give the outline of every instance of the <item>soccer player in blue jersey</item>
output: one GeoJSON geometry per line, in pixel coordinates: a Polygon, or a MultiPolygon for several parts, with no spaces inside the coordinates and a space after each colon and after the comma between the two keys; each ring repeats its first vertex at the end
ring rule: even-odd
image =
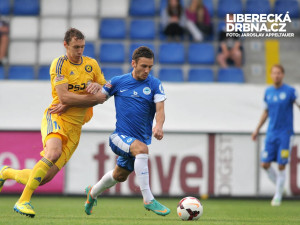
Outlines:
{"type": "Polygon", "coordinates": [[[86,187],[87,200],[85,204],[85,210],[86,214],[90,215],[97,196],[107,189],[113,186],[119,182],[124,182],[131,172],[135,172],[139,186],[143,196],[145,209],[153,211],[156,214],[164,216],[170,213],[169,209],[155,200],[150,189],[149,183],[148,160],[148,146],[151,142],[152,135],[160,141],[163,137],[163,126],[165,118],[164,105],[166,98],[161,82],[156,78],[149,75],[153,65],[154,55],[150,49],[142,46],[136,49],[133,54],[131,64],[133,68],[132,72],[124,75],[113,77],[102,89],[102,93],[108,97],[114,96],[116,112],[116,128],[109,138],[109,144],[113,152],[119,156],[115,168],[107,173],[93,186],[86,187]],[[152,128],[154,115],[156,119],[156,124],[152,128]]]}
{"type": "Polygon", "coordinates": [[[252,134],[252,139],[255,141],[260,129],[267,119],[269,117],[269,123],[265,141],[265,146],[262,152],[261,159],[261,165],[267,173],[269,178],[276,186],[276,191],[271,203],[272,206],[280,206],[281,203],[285,180],[285,167],[289,160],[290,151],[292,146],[292,139],[294,134],[293,127],[293,106],[294,102],[300,108],[300,104],[295,88],[283,83],[284,73],[284,66],[276,64],[271,69],[271,77],[274,85],[266,89],[264,98],[265,108],[256,129],[252,134]],[[278,174],[270,164],[274,161],[278,163],[278,174]]]}

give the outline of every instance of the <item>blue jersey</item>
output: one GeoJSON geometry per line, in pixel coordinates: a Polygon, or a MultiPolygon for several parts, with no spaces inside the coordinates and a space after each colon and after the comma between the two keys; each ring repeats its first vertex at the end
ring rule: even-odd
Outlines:
{"type": "Polygon", "coordinates": [[[156,107],[155,103],[164,101],[166,98],[161,82],[156,78],[150,75],[148,76],[146,80],[141,81],[134,79],[131,73],[130,73],[119,76],[113,77],[110,82],[105,85],[101,91],[109,97],[113,95],[115,99],[116,117],[116,128],[115,132],[121,134],[134,137],[148,145],[151,143],[153,119],[156,111],[156,107]]]}
{"type": "Polygon", "coordinates": [[[268,133],[274,134],[275,133],[287,132],[293,135],[293,104],[297,97],[296,90],[292,87],[288,85],[284,84],[280,87],[276,89],[274,86],[267,88],[265,94],[264,99],[268,113],[269,120],[268,133]]]}

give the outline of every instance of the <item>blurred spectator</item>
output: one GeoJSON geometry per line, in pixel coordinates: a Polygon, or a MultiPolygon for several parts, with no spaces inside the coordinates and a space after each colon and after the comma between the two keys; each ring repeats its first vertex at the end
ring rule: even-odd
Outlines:
{"type": "Polygon", "coordinates": [[[182,6],[181,5],[180,0],[168,0],[168,4],[166,8],[162,11],[161,16],[161,23],[163,30],[164,34],[168,37],[168,40],[172,40],[174,39],[179,42],[181,36],[184,34],[184,29],[185,21],[184,10],[182,6]]]}
{"type": "Polygon", "coordinates": [[[194,41],[198,41],[199,42],[204,40],[205,36],[207,36],[211,35],[213,30],[212,27],[211,19],[208,11],[206,7],[203,5],[202,0],[191,0],[189,7],[185,10],[187,20],[186,25],[187,29],[192,36],[194,41]]]}
{"type": "MultiPolygon", "coordinates": [[[[227,35],[225,34],[230,32],[226,32],[226,25],[219,33],[219,41],[220,43],[219,48],[219,52],[217,58],[217,60],[219,64],[222,68],[227,68],[228,64],[232,64],[236,67],[241,67],[242,63],[242,50],[243,50],[240,38],[239,36],[240,32],[233,32],[239,34],[235,36],[233,34],[232,37],[226,36],[227,35]]],[[[233,20],[233,14],[230,14],[229,17],[230,20],[233,20]]],[[[228,23],[227,20],[226,23],[228,23]]]]}
{"type": "Polygon", "coordinates": [[[0,17],[0,66],[4,65],[3,64],[3,60],[6,55],[7,50],[8,46],[9,39],[8,35],[9,31],[9,25],[6,19],[2,17],[0,17]]]}

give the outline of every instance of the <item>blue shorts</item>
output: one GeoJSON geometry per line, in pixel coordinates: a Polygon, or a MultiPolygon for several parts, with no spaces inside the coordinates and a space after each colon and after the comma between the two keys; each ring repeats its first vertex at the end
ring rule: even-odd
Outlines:
{"type": "Polygon", "coordinates": [[[293,134],[285,134],[280,133],[282,134],[271,135],[267,135],[265,142],[265,148],[262,152],[261,157],[261,161],[264,162],[270,162],[274,161],[278,163],[279,164],[284,165],[288,163],[289,159],[290,152],[292,145],[293,134]]]}
{"type": "Polygon", "coordinates": [[[117,160],[117,165],[132,172],[134,169],[134,165],[135,157],[131,155],[130,149],[130,145],[136,140],[136,138],[116,133],[114,133],[110,135],[109,140],[109,144],[112,150],[115,154],[119,156],[117,160]]]}

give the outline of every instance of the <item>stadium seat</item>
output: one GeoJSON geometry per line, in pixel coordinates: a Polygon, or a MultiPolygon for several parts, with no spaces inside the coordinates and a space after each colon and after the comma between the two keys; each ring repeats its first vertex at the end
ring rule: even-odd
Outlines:
{"type": "Polygon", "coordinates": [[[248,0],[246,4],[246,13],[251,14],[269,14],[271,13],[271,9],[270,2],[269,0],[259,0],[261,1],[255,0],[248,0]]]}
{"type": "Polygon", "coordinates": [[[148,21],[148,19],[146,20],[132,20],[130,26],[130,39],[135,39],[133,40],[141,39],[154,40],[155,36],[155,24],[154,20],[150,19],[148,21]]]}
{"type": "Polygon", "coordinates": [[[2,66],[0,66],[0,80],[5,78],[5,74],[4,67],[2,66]]]}
{"type": "Polygon", "coordinates": [[[184,45],[180,43],[163,43],[165,44],[161,44],[159,50],[159,62],[163,64],[181,64],[185,62],[185,52],[184,45]]]}
{"type": "Polygon", "coordinates": [[[71,27],[74,27],[80,30],[85,36],[85,40],[88,41],[94,41],[98,40],[98,30],[99,24],[98,26],[99,21],[95,18],[76,18],[78,17],[71,19],[70,24],[71,27]]]}
{"type": "Polygon", "coordinates": [[[191,64],[214,64],[215,62],[215,52],[213,44],[207,43],[193,43],[189,45],[188,52],[188,62],[191,64]]]}
{"type": "Polygon", "coordinates": [[[10,0],[1,0],[0,3],[0,15],[9,15],[11,10],[10,0]]]}
{"type": "Polygon", "coordinates": [[[34,65],[37,61],[37,43],[34,41],[23,42],[11,41],[9,47],[8,52],[9,64],[12,65],[34,65]]]}
{"type": "Polygon", "coordinates": [[[83,55],[88,56],[92,58],[96,59],[95,48],[94,43],[88,42],[87,43],[86,41],[84,50],[83,55]]]}
{"type": "Polygon", "coordinates": [[[226,14],[231,13],[235,14],[239,14],[243,13],[242,1],[240,0],[219,0],[218,5],[218,16],[221,18],[225,18],[226,14]]]}
{"type": "Polygon", "coordinates": [[[100,61],[101,63],[105,62],[110,63],[123,63],[125,59],[125,48],[123,44],[121,43],[102,43],[100,47],[100,61]]]}
{"type": "Polygon", "coordinates": [[[213,18],[214,14],[214,5],[213,0],[203,0],[203,3],[204,5],[207,9],[211,18],[213,18]]]}
{"type": "Polygon", "coordinates": [[[158,77],[161,81],[172,82],[183,82],[184,80],[183,72],[181,68],[161,68],[159,71],[159,75],[158,77]]]}
{"type": "Polygon", "coordinates": [[[98,16],[98,0],[83,0],[85,1],[79,0],[71,0],[71,16],[81,16],[94,17],[98,16]]]}
{"type": "Polygon", "coordinates": [[[155,0],[131,0],[130,3],[130,5],[129,12],[131,16],[155,16],[155,0]]]}
{"type": "Polygon", "coordinates": [[[19,39],[20,40],[36,40],[38,39],[39,29],[38,31],[39,26],[39,22],[37,17],[31,17],[33,16],[27,17],[20,16],[18,17],[14,17],[11,19],[10,26],[10,39],[13,40],[19,39]]]}
{"type": "Polygon", "coordinates": [[[298,18],[300,17],[299,6],[299,2],[296,0],[277,0],[275,3],[274,9],[274,13],[277,14],[281,14],[285,15],[286,12],[290,12],[289,13],[290,18],[298,18]]]}
{"type": "Polygon", "coordinates": [[[38,60],[39,65],[50,65],[53,60],[65,54],[65,49],[62,41],[53,42],[49,41],[43,41],[40,43],[39,50],[39,62],[38,60]]]}
{"type": "Polygon", "coordinates": [[[42,66],[39,68],[38,75],[38,79],[41,80],[50,80],[50,66],[42,66]]]}
{"type": "Polygon", "coordinates": [[[243,83],[245,82],[243,70],[239,68],[230,68],[222,69],[222,68],[218,71],[218,75],[217,80],[219,82],[224,82],[239,83],[243,83]]]}
{"type": "Polygon", "coordinates": [[[68,27],[68,23],[66,18],[52,18],[47,17],[41,19],[41,39],[44,40],[63,40],[64,35],[68,27]],[[55,31],[55,32],[52,31],[56,30],[55,31]]]}
{"type": "Polygon", "coordinates": [[[129,61],[133,60],[132,59],[132,55],[135,49],[136,49],[141,46],[145,46],[149,48],[153,51],[154,55],[154,60],[156,57],[156,53],[154,44],[150,43],[146,43],[141,42],[137,43],[131,43],[129,49],[129,61]]]}
{"type": "Polygon", "coordinates": [[[101,0],[100,3],[100,10],[99,15],[103,18],[125,18],[128,16],[129,4],[129,0],[101,0]]]}
{"type": "Polygon", "coordinates": [[[120,18],[112,19],[109,18],[105,19],[105,18],[101,20],[101,22],[99,32],[99,37],[105,39],[125,39],[126,35],[126,24],[125,20],[120,18]]]}
{"type": "Polygon", "coordinates": [[[35,76],[34,71],[34,67],[32,66],[12,66],[9,68],[8,75],[8,79],[23,80],[33,80],[35,76]]]}
{"type": "Polygon", "coordinates": [[[118,75],[122,75],[123,73],[123,69],[120,67],[102,67],[101,69],[103,73],[106,80],[110,80],[113,77],[118,75]]]}
{"type": "Polygon", "coordinates": [[[191,82],[213,82],[214,80],[214,74],[212,69],[200,68],[193,68],[195,69],[190,69],[188,73],[188,81],[191,82]]]}
{"type": "Polygon", "coordinates": [[[40,1],[38,0],[14,0],[13,9],[14,16],[15,15],[39,15],[40,11],[40,1]]]}
{"type": "Polygon", "coordinates": [[[40,0],[41,2],[41,16],[60,16],[64,17],[68,16],[69,10],[69,0],[40,0]]]}

